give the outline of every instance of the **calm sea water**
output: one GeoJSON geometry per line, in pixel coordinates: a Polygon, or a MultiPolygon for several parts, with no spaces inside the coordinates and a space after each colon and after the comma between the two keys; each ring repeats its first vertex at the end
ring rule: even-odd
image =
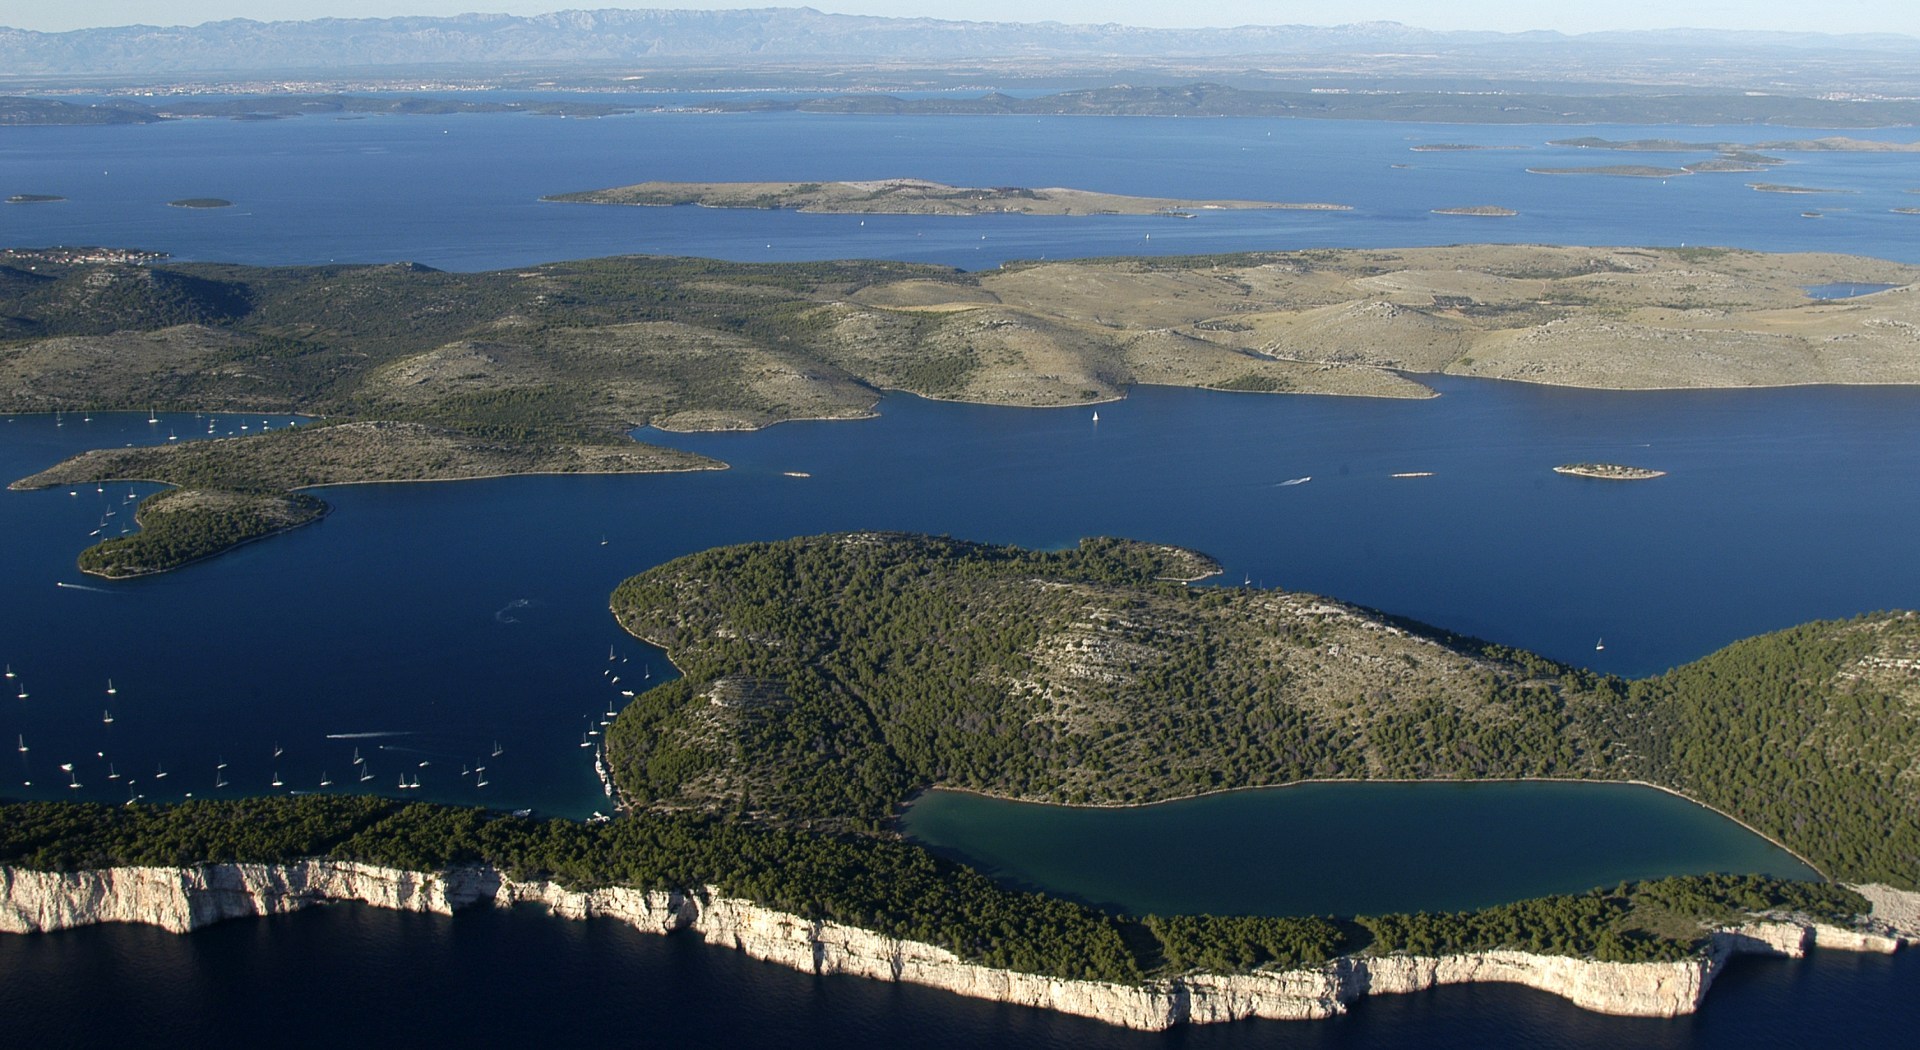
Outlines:
{"type": "MultiPolygon", "coordinates": [[[[580,742],[626,688],[669,672],[659,653],[618,635],[604,603],[622,576],[708,545],[840,529],[899,528],[1047,546],[1103,532],[1187,544],[1222,558],[1229,581],[1318,591],[1619,673],[1652,673],[1747,635],[1817,617],[1920,604],[1920,553],[1905,541],[1920,510],[1920,392],[1884,388],[1616,395],[1447,380],[1437,400],[1385,402],[1141,390],[1091,423],[1084,410],[1022,411],[889,398],[869,423],[787,424],[756,434],[644,436],[727,459],[736,469],[697,477],[545,478],[330,489],[337,512],[320,524],[157,579],[105,585],[79,576],[71,560],[104,520],[117,532],[127,491],[0,494],[0,652],[31,696],[0,695],[0,740],[27,739],[0,784],[9,797],[149,798],[295,788],[382,788],[419,776],[417,797],[582,815],[605,805],[580,742]],[[1547,468],[1574,459],[1614,459],[1669,469],[1658,482],[1624,485],[1557,477],[1547,468]],[[376,775],[359,784],[355,747],[376,775]],[[487,763],[487,787],[460,772],[487,763]]],[[[1850,251],[1920,262],[1903,191],[1920,179],[1900,154],[1806,156],[1769,179],[1857,191],[1801,220],[1805,200],[1745,190],[1739,176],[1646,180],[1527,177],[1526,165],[1579,162],[1541,142],[1593,130],[1217,120],[926,120],[648,115],[589,122],[506,117],[177,123],[146,128],[16,128],[0,133],[0,193],[61,193],[68,203],[0,208],[0,244],[111,243],[256,264],[407,259],[463,270],[630,251],[767,259],[881,256],[981,268],[1008,258],[1493,240],[1701,244],[1850,251]],[[973,184],[1073,185],[1124,193],[1341,201],[1356,211],[1210,214],[1194,219],[929,219],[539,205],[538,194],[645,179],[862,179],[899,173],[973,184]],[[1433,216],[1432,207],[1499,203],[1523,212],[1509,221],[1433,216]],[[1412,143],[1465,140],[1523,150],[1415,155],[1412,143]],[[163,205],[181,196],[226,196],[236,208],[196,212],[163,205]]],[[[446,921],[343,908],[180,938],[129,928],[0,940],[8,1031],[70,1044],[185,1043],[297,1031],[303,1042],[430,1043],[569,1029],[627,1039],[636,1031],[706,1046],[917,1039],[943,1045],[1026,1044],[1743,1045],[1857,1042],[1913,1029],[1913,961],[1839,957],[1737,968],[1698,1017],[1674,1022],[1609,1021],[1526,991],[1481,987],[1375,1002],[1333,1025],[1250,1025],[1158,1038],[920,991],[798,976],[689,943],[514,913],[446,921]]],[[[199,417],[0,420],[0,470],[16,478],[84,448],[203,433],[199,417]]],[[[1611,128],[1608,136],[1749,139],[1752,129],[1611,128]]]]}
{"type": "Polygon", "coordinates": [[[1462,910],[1668,874],[1723,872],[1764,873],[1786,878],[1818,878],[1805,864],[1726,818],[1677,796],[1635,785],[1536,783],[1432,785],[1317,784],[1227,793],[1151,806],[1108,809],[1019,803],[950,791],[928,792],[907,809],[903,827],[909,837],[998,877],[1132,914],[1350,915],[1425,910],[1462,910]]]}
{"type": "MultiPolygon", "coordinates": [[[[1584,136],[1748,142],[1777,137],[1774,129],[1726,127],[1478,127],[1300,120],[1137,118],[843,118],[790,114],[640,114],[592,121],[514,116],[312,118],[254,123],[199,119],[139,127],[9,127],[0,137],[0,194],[56,194],[67,202],[0,208],[5,244],[110,244],[169,251],[181,258],[267,264],[410,260],[446,269],[482,269],[637,251],[753,260],[883,257],[988,269],[1006,259],[1456,243],[1711,244],[1763,249],[1858,252],[1920,262],[1919,217],[1890,213],[1914,200],[1901,191],[1919,184],[1912,154],[1791,154],[1792,164],[1762,175],[1723,174],[1657,179],[1526,175],[1526,167],[1697,160],[1706,155],[1600,154],[1545,146],[1549,139],[1584,136]],[[853,216],[540,204],[540,195],[651,180],[829,180],[916,176],[965,185],[1067,186],[1149,196],[1334,202],[1355,210],[1204,213],[1189,221],[1143,216],[1090,218],[853,216]],[[1821,197],[1752,192],[1748,181],[1784,182],[1845,192],[1821,197]],[[1512,219],[1432,215],[1432,209],[1487,204],[1518,210],[1512,219]],[[1519,149],[1409,153],[1414,144],[1461,141],[1519,149]],[[213,196],[236,204],[216,211],[167,208],[167,200],[213,196]]],[[[1891,128],[1844,135],[1907,140],[1912,135],[1891,128]]]]}

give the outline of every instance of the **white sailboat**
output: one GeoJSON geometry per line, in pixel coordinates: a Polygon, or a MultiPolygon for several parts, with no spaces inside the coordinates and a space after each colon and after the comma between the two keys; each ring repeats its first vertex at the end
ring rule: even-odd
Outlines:
{"type": "Polygon", "coordinates": [[[1099,422],[1099,414],[1097,410],[1092,413],[1092,422],[1097,423],[1099,422]]]}
{"type": "Polygon", "coordinates": [[[358,778],[360,782],[367,782],[373,778],[373,774],[371,774],[370,769],[363,764],[361,774],[358,778]]]}
{"type": "Polygon", "coordinates": [[[325,771],[323,771],[319,786],[323,788],[330,787],[333,783],[332,781],[325,771]]]}
{"type": "Polygon", "coordinates": [[[1603,637],[1596,641],[1595,651],[1604,651],[1605,647],[1603,637]]]}
{"type": "Polygon", "coordinates": [[[120,779],[120,776],[112,763],[109,763],[109,770],[108,779],[112,780],[116,780],[120,779]]]}
{"type": "Polygon", "coordinates": [[[498,740],[496,738],[491,753],[491,757],[498,757],[503,754],[503,749],[498,740]]]}
{"type": "Polygon", "coordinates": [[[115,721],[109,710],[103,712],[103,724],[111,725],[115,721]]]}
{"type": "Polygon", "coordinates": [[[24,736],[22,733],[19,737],[19,741],[17,749],[19,753],[25,753],[29,751],[29,747],[24,742],[24,736]]]}
{"type": "Polygon", "coordinates": [[[270,783],[270,786],[278,788],[283,786],[283,782],[276,770],[270,783]]]}
{"type": "Polygon", "coordinates": [[[163,765],[157,763],[156,770],[155,779],[163,779],[169,775],[164,769],[163,765]]]}
{"type": "Polygon", "coordinates": [[[13,679],[16,677],[16,673],[12,671],[10,664],[6,664],[4,676],[7,679],[13,679]]]}

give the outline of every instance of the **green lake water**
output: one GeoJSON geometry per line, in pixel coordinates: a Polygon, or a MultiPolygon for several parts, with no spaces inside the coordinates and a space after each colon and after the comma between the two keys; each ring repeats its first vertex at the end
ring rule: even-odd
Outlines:
{"type": "Polygon", "coordinates": [[[1508,782],[1427,784],[1381,783],[1311,784],[1227,793],[1149,806],[1086,808],[1011,802],[958,792],[932,791],[915,801],[903,819],[909,837],[1009,882],[1063,893],[1097,905],[1139,914],[1359,914],[1470,909],[1525,898],[1676,874],[1732,872],[1816,879],[1817,874],[1786,851],[1711,810],[1653,788],[1622,784],[1508,782]]]}

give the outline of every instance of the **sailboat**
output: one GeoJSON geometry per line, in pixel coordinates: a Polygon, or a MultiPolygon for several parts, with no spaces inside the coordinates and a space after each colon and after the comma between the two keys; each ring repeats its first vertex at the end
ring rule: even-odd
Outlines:
{"type": "Polygon", "coordinates": [[[354,749],[353,759],[352,760],[354,764],[359,765],[364,763],[365,759],[360,755],[357,745],[354,749]]]}
{"type": "Polygon", "coordinates": [[[165,779],[168,775],[161,764],[157,764],[156,769],[155,779],[165,779]]]}
{"type": "Polygon", "coordinates": [[[615,646],[610,644],[608,661],[612,662],[615,658],[615,646]]]}
{"type": "Polygon", "coordinates": [[[373,778],[369,768],[363,764],[361,774],[358,778],[360,782],[367,782],[373,778]]]}
{"type": "Polygon", "coordinates": [[[476,780],[476,787],[484,787],[486,786],[491,782],[482,776],[476,780]]]}
{"type": "Polygon", "coordinates": [[[587,738],[587,734],[583,733],[582,739],[579,745],[582,748],[588,748],[592,746],[591,741],[587,738]]]}
{"type": "Polygon", "coordinates": [[[498,757],[503,754],[503,749],[498,740],[496,739],[491,753],[491,757],[498,757]]]}
{"type": "Polygon", "coordinates": [[[112,763],[109,763],[109,770],[108,779],[113,780],[120,779],[120,776],[112,763]]]}
{"type": "Polygon", "coordinates": [[[23,682],[19,687],[17,694],[17,699],[24,700],[29,697],[29,693],[25,690],[23,682]]]}
{"type": "Polygon", "coordinates": [[[150,408],[150,415],[147,421],[150,424],[158,424],[157,411],[157,406],[154,406],[150,408]]]}
{"type": "Polygon", "coordinates": [[[17,750],[21,753],[25,753],[29,751],[28,747],[24,742],[24,736],[22,733],[19,737],[19,741],[17,750]]]}
{"type": "Polygon", "coordinates": [[[1099,414],[1097,410],[1092,413],[1092,422],[1097,423],[1099,422],[1099,414]]]}
{"type": "Polygon", "coordinates": [[[333,782],[324,770],[320,782],[320,787],[325,788],[331,786],[333,782]]]}
{"type": "Polygon", "coordinates": [[[1603,651],[1605,648],[1603,637],[1596,642],[1595,651],[1603,651]]]}
{"type": "Polygon", "coordinates": [[[273,757],[276,758],[280,757],[283,753],[283,748],[276,742],[273,748],[273,757]]]}
{"type": "Polygon", "coordinates": [[[109,710],[103,712],[103,724],[110,725],[115,721],[109,710]]]}
{"type": "Polygon", "coordinates": [[[223,788],[229,785],[223,774],[224,764],[220,765],[222,766],[217,767],[215,788],[223,788]]]}
{"type": "Polygon", "coordinates": [[[270,783],[270,786],[277,788],[283,786],[283,782],[276,770],[273,775],[273,778],[270,783]]]}
{"type": "Polygon", "coordinates": [[[8,679],[13,679],[16,677],[16,673],[11,670],[10,664],[7,664],[5,670],[4,677],[8,679]]]}

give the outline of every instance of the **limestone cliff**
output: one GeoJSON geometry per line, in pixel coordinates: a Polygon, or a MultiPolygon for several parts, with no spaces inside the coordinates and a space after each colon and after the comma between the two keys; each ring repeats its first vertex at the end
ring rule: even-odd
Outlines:
{"type": "Polygon", "coordinates": [[[971,997],[1049,1009],[1143,1030],[1252,1018],[1307,1019],[1335,1016],[1360,996],[1420,991],[1442,985],[1492,981],[1523,984],[1605,1014],[1669,1017],[1692,1012],[1729,959],[1738,954],[1800,955],[1813,946],[1886,953],[1919,941],[1920,895],[1871,886],[1876,921],[1863,931],[1787,919],[1762,920],[1715,932],[1708,953],[1692,959],[1662,963],[1613,963],[1499,950],[1443,957],[1347,957],[1313,969],[1231,975],[1187,975],[1131,985],[1053,978],[974,965],[939,947],[830,922],[813,921],[707,891],[695,894],[614,887],[579,891],[540,881],[518,881],[485,867],[426,873],[315,859],[291,864],[224,864],[185,868],[123,868],[60,874],[0,866],[0,932],[34,933],[102,922],[137,922],[182,933],[226,919],[284,913],[327,901],[355,901],[390,909],[448,914],[473,905],[539,904],[568,919],[612,918],[653,934],[689,930],[708,942],[808,973],[849,975],[928,986],[971,997]]]}

